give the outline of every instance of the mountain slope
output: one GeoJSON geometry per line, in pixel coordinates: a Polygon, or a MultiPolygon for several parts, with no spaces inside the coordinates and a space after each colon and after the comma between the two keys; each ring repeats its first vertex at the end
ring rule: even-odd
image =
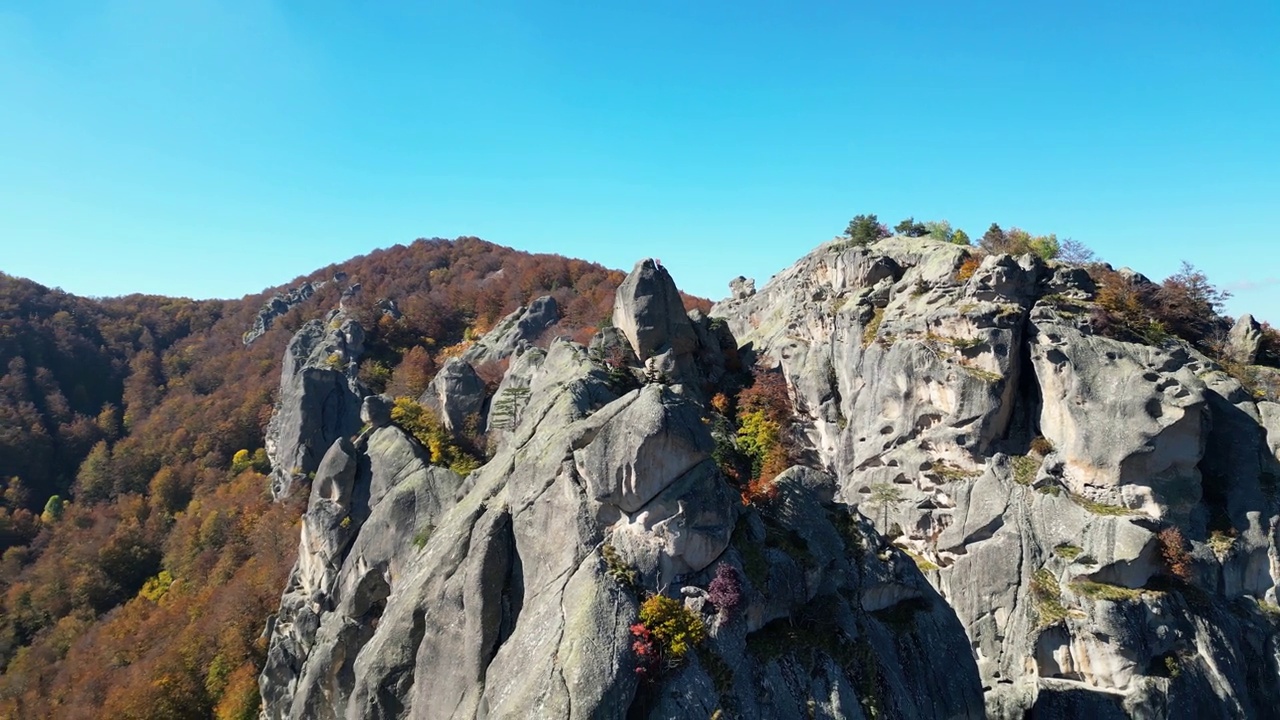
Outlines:
{"type": "Polygon", "coordinates": [[[583,261],[521,253],[470,238],[424,241],[370,253],[244,300],[198,302],[138,297],[93,301],[4,278],[15,311],[2,316],[9,333],[0,348],[6,357],[40,358],[54,373],[45,385],[4,396],[0,410],[18,418],[4,430],[19,433],[8,447],[32,448],[34,428],[59,428],[55,387],[71,404],[71,426],[90,424],[75,452],[56,452],[62,471],[37,469],[19,453],[7,455],[0,475],[28,474],[29,533],[14,535],[0,571],[0,716],[115,717],[239,717],[257,707],[256,676],[266,651],[258,636],[293,560],[299,506],[271,502],[261,449],[279,386],[281,357],[294,331],[341,303],[368,328],[368,355],[354,372],[375,389],[416,395],[463,336],[487,328],[533,295],[549,293],[562,300],[555,332],[587,335],[607,313],[620,274],[583,261]],[[266,309],[307,283],[315,291],[271,319],[270,328],[245,345],[266,309]],[[53,492],[71,500],[58,517],[36,518],[53,492]],[[115,421],[97,420],[103,403],[113,404],[115,421]],[[80,362],[62,373],[64,356],[80,362]]]}

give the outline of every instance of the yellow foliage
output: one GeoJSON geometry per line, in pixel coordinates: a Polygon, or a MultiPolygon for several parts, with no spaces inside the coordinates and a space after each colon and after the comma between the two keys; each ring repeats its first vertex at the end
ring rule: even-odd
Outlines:
{"type": "Polygon", "coordinates": [[[677,660],[683,657],[688,650],[704,641],[706,637],[706,629],[700,617],[686,609],[680,601],[663,595],[654,595],[643,602],[640,608],[639,615],[641,622],[661,645],[664,652],[669,658],[677,660]]]}
{"type": "Polygon", "coordinates": [[[446,466],[463,475],[480,466],[480,461],[462,449],[441,422],[432,411],[408,397],[400,397],[395,400],[391,412],[391,417],[394,422],[417,439],[428,452],[430,463],[437,465],[446,466]]]}
{"type": "Polygon", "coordinates": [[[168,591],[173,582],[173,578],[171,574],[168,570],[162,570],[158,575],[147,580],[139,593],[143,598],[158,604],[168,591]]]}

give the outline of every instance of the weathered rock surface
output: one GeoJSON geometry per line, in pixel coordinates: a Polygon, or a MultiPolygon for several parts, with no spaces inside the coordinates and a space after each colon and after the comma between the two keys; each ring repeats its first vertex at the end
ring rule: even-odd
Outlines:
{"type": "Polygon", "coordinates": [[[1280,663],[1273,654],[1275,629],[1262,603],[1273,603],[1279,574],[1275,485],[1280,418],[1273,403],[1257,402],[1206,358],[1178,342],[1155,348],[1093,336],[1087,314],[1096,288],[1082,269],[1046,264],[1032,257],[988,256],[966,281],[957,276],[965,250],[922,239],[891,238],[867,248],[819,248],[750,297],[737,293],[711,311],[785,373],[819,462],[836,476],[838,499],[863,504],[882,532],[901,527],[899,543],[938,568],[925,574],[965,627],[980,671],[990,717],[1269,717],[1280,694],[1280,663]],[[1173,525],[1189,540],[1190,588],[1172,579],[1156,532],[1173,525]],[[877,506],[873,489],[897,487],[902,501],[877,506]]]}
{"type": "Polygon", "coordinates": [[[533,345],[535,340],[559,321],[559,307],[552,296],[541,296],[526,306],[513,311],[463,353],[462,358],[474,366],[489,362],[500,361],[522,352],[533,345]]]}
{"type": "MultiPolygon", "coordinates": [[[[955,615],[902,551],[884,547],[869,525],[834,500],[836,479],[819,471],[795,467],[778,480],[778,501],[765,510],[744,507],[710,455],[714,447],[698,393],[652,379],[642,385],[638,357],[608,352],[610,332],[602,332],[593,350],[556,340],[546,352],[531,348],[513,358],[501,386],[527,392],[519,410],[504,419],[494,456],[463,485],[448,471],[422,466],[422,451],[394,425],[383,424],[384,399],[370,398],[363,413],[374,428],[354,443],[336,442],[320,468],[304,522],[300,559],[271,632],[271,652],[262,682],[267,718],[708,717],[716,710],[743,718],[808,717],[820,706],[833,717],[981,717],[983,710],[977,667],[955,615]],[[711,629],[710,641],[679,670],[650,685],[638,682],[630,625],[636,621],[639,597],[610,571],[619,560],[632,568],[638,584],[657,592],[707,586],[719,562],[735,567],[744,587],[741,607],[724,615],[691,588],[689,601],[711,629]]],[[[629,279],[634,289],[614,317],[645,350],[674,351],[689,378],[706,378],[725,366],[723,345],[736,346],[723,324],[658,317],[653,296],[679,297],[665,274],[643,265],[629,279]]]]}
{"type": "Polygon", "coordinates": [[[419,403],[435,411],[447,429],[460,433],[470,424],[476,427],[481,427],[481,418],[487,397],[484,383],[477,374],[471,364],[460,358],[449,358],[418,400],[419,403]]]}
{"type": "Polygon", "coordinates": [[[638,263],[616,291],[613,318],[614,324],[629,341],[632,351],[645,365],[646,371],[653,377],[664,377],[675,384],[699,382],[693,356],[698,346],[698,336],[685,310],[677,288],[668,271],[651,258],[638,263]]]}
{"type": "Polygon", "coordinates": [[[352,436],[360,429],[360,400],[369,393],[356,378],[357,363],[364,350],[364,332],[359,324],[334,310],[324,321],[314,320],[307,323],[295,334],[285,353],[278,402],[266,433],[265,446],[272,465],[272,494],[278,499],[288,495],[295,482],[316,471],[323,453],[339,438],[352,436]]]}
{"type": "Polygon", "coordinates": [[[246,346],[251,344],[268,331],[276,319],[286,313],[295,306],[301,304],[314,295],[316,291],[328,284],[323,281],[313,283],[309,281],[283,294],[277,294],[267,301],[256,316],[253,327],[244,333],[242,340],[246,346]]]}
{"type": "Polygon", "coordinates": [[[1262,343],[1262,326],[1249,314],[1243,314],[1236,322],[1228,333],[1226,350],[1226,354],[1235,362],[1245,365],[1251,365],[1257,362],[1262,343]]]}
{"type": "MultiPolygon", "coordinates": [[[[1270,718],[1280,696],[1276,593],[1280,572],[1280,405],[1259,400],[1205,356],[1178,342],[1152,348],[1096,336],[1087,317],[1097,289],[1086,271],[1025,256],[989,256],[961,280],[967,249],[922,238],[891,238],[867,248],[823,246],[756,291],[742,282],[708,315],[685,313],[671,276],[652,260],[640,262],[618,290],[613,322],[586,346],[556,339],[546,351],[528,345],[551,312],[518,311],[442,370],[428,394],[453,428],[475,413],[485,416],[493,457],[465,480],[427,464],[417,443],[391,422],[386,398],[365,400],[366,433],[352,442],[334,437],[324,447],[301,531],[299,559],[274,622],[262,686],[266,718],[980,718],[1270,718]],[[738,347],[783,371],[801,430],[805,463],[777,476],[774,500],[745,507],[720,468],[708,398],[741,362],[738,347]],[[678,666],[642,683],[630,628],[639,611],[639,588],[678,598],[707,624],[708,639],[678,666]],[[717,609],[706,588],[722,563],[741,581],[739,606],[717,609]],[[490,399],[471,364],[506,360],[506,374],[490,399]],[[1171,569],[1169,527],[1186,537],[1180,578],[1171,569]]],[[[314,357],[322,341],[312,328],[287,358],[314,357]]]]}

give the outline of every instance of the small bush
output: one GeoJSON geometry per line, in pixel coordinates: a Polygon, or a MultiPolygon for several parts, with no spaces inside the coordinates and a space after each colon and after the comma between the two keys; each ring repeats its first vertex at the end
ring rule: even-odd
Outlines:
{"type": "Polygon", "coordinates": [[[1047,568],[1041,568],[1032,575],[1030,586],[1031,593],[1039,620],[1039,626],[1045,627],[1061,621],[1069,617],[1070,612],[1062,602],[1060,585],[1055,575],[1047,568]]]}
{"type": "Polygon", "coordinates": [[[1068,561],[1073,561],[1083,553],[1083,548],[1069,544],[1060,544],[1052,550],[1058,557],[1068,561]]]}
{"type": "Polygon", "coordinates": [[[410,398],[403,397],[395,399],[391,412],[391,419],[398,425],[417,439],[427,450],[431,464],[449,467],[459,474],[464,476],[479,467],[482,463],[477,457],[463,448],[456,438],[446,429],[435,413],[410,398]]]}
{"type": "Polygon", "coordinates": [[[606,574],[620,585],[629,590],[633,590],[637,587],[638,577],[637,571],[626,563],[612,545],[606,543],[602,547],[602,556],[606,565],[606,574]]]}
{"type": "Polygon", "coordinates": [[[1051,442],[1042,436],[1037,436],[1030,442],[1030,448],[1031,452],[1043,458],[1053,452],[1055,448],[1051,442]]]}
{"type": "Polygon", "coordinates": [[[885,314],[885,309],[877,307],[874,310],[871,318],[865,327],[862,338],[862,345],[864,348],[870,346],[877,336],[885,314]]]}
{"type": "Polygon", "coordinates": [[[1171,526],[1160,531],[1157,536],[1160,546],[1161,556],[1169,573],[1180,580],[1189,581],[1191,577],[1192,560],[1186,548],[1187,542],[1178,527],[1171,526]]]}
{"type": "Polygon", "coordinates": [[[639,615],[641,623],[656,641],[667,664],[672,666],[677,665],[687,652],[704,641],[706,636],[706,630],[701,618],[685,608],[681,601],[662,595],[653,595],[641,604],[639,615]]]}
{"type": "Polygon", "coordinates": [[[938,476],[943,482],[955,482],[979,477],[982,471],[968,470],[940,459],[933,461],[930,468],[931,472],[938,476]]]}
{"type": "Polygon", "coordinates": [[[1232,533],[1226,532],[1219,530],[1213,530],[1209,537],[1207,543],[1214,553],[1220,560],[1225,558],[1231,551],[1235,544],[1236,539],[1232,533]]]}
{"type": "Polygon", "coordinates": [[[715,576],[708,587],[708,600],[716,607],[719,614],[726,622],[731,620],[742,599],[742,589],[737,569],[726,563],[721,563],[717,566],[715,576]]]}
{"type": "Polygon", "coordinates": [[[1072,492],[1069,497],[1077,504],[1092,514],[1106,516],[1125,516],[1133,514],[1129,508],[1095,501],[1084,496],[1072,492]]]}
{"type": "Polygon", "coordinates": [[[975,273],[981,264],[981,258],[975,254],[968,254],[963,261],[957,271],[956,276],[956,280],[960,282],[967,282],[975,273]]]}
{"type": "Polygon", "coordinates": [[[642,679],[651,679],[655,677],[660,669],[661,661],[660,653],[650,630],[642,623],[635,623],[630,626],[630,631],[633,637],[632,649],[636,656],[637,664],[634,672],[642,679]]]}

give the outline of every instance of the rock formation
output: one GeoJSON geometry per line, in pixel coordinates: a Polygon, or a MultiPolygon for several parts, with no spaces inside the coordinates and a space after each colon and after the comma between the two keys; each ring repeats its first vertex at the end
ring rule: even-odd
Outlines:
{"type": "Polygon", "coordinates": [[[1262,326],[1249,314],[1243,314],[1236,322],[1228,333],[1226,352],[1235,362],[1246,365],[1251,365],[1257,362],[1262,343],[1262,326]]]}
{"type": "Polygon", "coordinates": [[[285,293],[275,295],[264,304],[255,319],[253,327],[244,333],[242,340],[245,345],[250,345],[269,330],[276,319],[288,312],[291,308],[304,302],[315,294],[315,292],[325,286],[325,281],[307,282],[285,293]]]}
{"type": "MultiPolygon", "coordinates": [[[[296,566],[272,624],[268,662],[261,679],[265,718],[775,718],[1266,717],[1280,697],[1276,609],[1280,404],[1257,401],[1212,361],[1180,343],[1149,347],[1094,336],[1085,312],[1096,292],[1087,272],[1026,257],[988,256],[968,279],[958,277],[967,249],[926,239],[890,238],[867,248],[824,245],[753,293],[742,283],[706,317],[685,311],[670,275],[653,261],[640,262],[618,290],[613,321],[585,347],[557,338],[545,349],[528,346],[555,313],[518,311],[443,370],[428,392],[444,417],[486,411],[493,456],[467,478],[428,465],[422,447],[390,421],[386,398],[364,401],[365,433],[351,441],[351,423],[315,421],[327,404],[284,398],[274,420],[273,460],[315,470],[296,566]],[[714,458],[720,441],[709,426],[709,399],[737,363],[739,349],[783,370],[811,462],[778,475],[771,500],[746,507],[714,458]],[[708,628],[707,638],[679,662],[645,675],[633,630],[644,591],[676,598],[708,628]],[[506,358],[509,365],[494,397],[471,384],[475,362],[506,358]],[[708,588],[719,573],[738,578],[741,601],[717,607],[708,588]]],[[[293,388],[327,351],[349,361],[360,344],[338,328],[308,324],[290,346],[282,386],[293,388]]],[[[361,390],[331,369],[344,413],[361,390]]]]}
{"type": "Polygon", "coordinates": [[[368,393],[356,378],[357,363],[364,350],[364,331],[356,321],[348,319],[338,311],[333,311],[323,320],[312,320],[302,327],[288,345],[283,364],[279,396],[275,411],[267,429],[265,443],[272,467],[272,494],[278,499],[288,495],[295,481],[316,471],[325,452],[336,439],[354,435],[360,426],[359,414],[361,398],[368,393]]]}
{"type": "Polygon", "coordinates": [[[1086,314],[1094,289],[1084,271],[1027,257],[988,256],[967,281],[957,276],[965,250],[922,239],[892,238],[868,248],[821,247],[752,296],[728,301],[711,310],[785,372],[822,465],[837,477],[837,500],[866,503],[877,484],[891,484],[904,494],[878,531],[902,527],[901,543],[936,567],[927,577],[963,623],[977,658],[990,717],[1021,717],[1026,710],[1052,717],[1265,717],[1280,694],[1274,614],[1279,571],[1274,486],[1280,475],[1271,403],[1257,403],[1213,362],[1180,342],[1150,347],[1093,336],[1086,314]],[[1187,581],[1169,579],[1167,527],[1189,540],[1187,581]]]}

